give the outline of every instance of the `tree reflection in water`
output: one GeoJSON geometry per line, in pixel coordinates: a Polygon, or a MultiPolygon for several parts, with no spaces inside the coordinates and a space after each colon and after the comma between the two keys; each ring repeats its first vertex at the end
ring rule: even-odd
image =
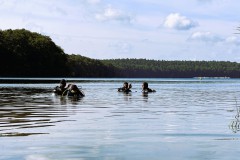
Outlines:
{"type": "Polygon", "coordinates": [[[0,102],[1,105],[0,110],[0,137],[7,136],[27,136],[35,134],[49,134],[47,133],[36,133],[35,128],[55,126],[58,122],[69,121],[68,117],[75,112],[69,112],[72,106],[76,106],[81,99],[71,99],[64,97],[52,95],[52,90],[48,89],[34,88],[14,87],[12,88],[0,88],[0,93],[1,97],[0,102]]]}

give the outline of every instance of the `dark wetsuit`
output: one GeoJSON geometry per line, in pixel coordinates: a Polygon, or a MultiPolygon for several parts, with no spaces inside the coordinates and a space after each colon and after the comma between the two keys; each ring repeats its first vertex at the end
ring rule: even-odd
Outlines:
{"type": "Polygon", "coordinates": [[[132,91],[128,88],[122,87],[123,88],[118,88],[118,92],[122,92],[127,93],[132,91]]]}
{"type": "Polygon", "coordinates": [[[153,92],[157,92],[156,91],[149,88],[146,88],[141,91],[144,93],[153,92]]]}
{"type": "Polygon", "coordinates": [[[62,95],[63,93],[67,88],[62,88],[58,86],[57,85],[54,89],[54,93],[58,95],[62,95]]]}
{"type": "Polygon", "coordinates": [[[68,90],[67,93],[68,97],[84,97],[85,96],[83,92],[79,90],[68,90]]]}

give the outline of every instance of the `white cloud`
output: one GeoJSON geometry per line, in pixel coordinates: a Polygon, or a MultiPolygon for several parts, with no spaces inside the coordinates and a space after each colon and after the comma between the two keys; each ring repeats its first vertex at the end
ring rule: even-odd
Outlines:
{"type": "Polygon", "coordinates": [[[182,16],[178,13],[173,13],[169,15],[168,15],[165,20],[164,22],[164,26],[167,28],[179,30],[188,30],[197,26],[198,24],[198,23],[184,16],[182,16]]]}
{"type": "Polygon", "coordinates": [[[118,21],[122,22],[129,23],[133,20],[132,16],[120,10],[116,9],[109,5],[103,12],[103,13],[96,14],[96,16],[95,16],[97,20],[104,21],[112,21],[110,20],[118,21]]]}
{"type": "Polygon", "coordinates": [[[224,41],[222,40],[224,39],[219,36],[210,32],[197,32],[193,33],[190,37],[189,40],[194,40],[206,42],[212,42],[214,43],[224,41]]]}

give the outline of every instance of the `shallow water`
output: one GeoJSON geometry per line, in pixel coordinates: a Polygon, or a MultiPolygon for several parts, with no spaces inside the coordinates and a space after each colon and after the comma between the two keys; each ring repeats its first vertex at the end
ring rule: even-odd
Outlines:
{"type": "Polygon", "coordinates": [[[194,79],[122,79],[66,79],[81,86],[86,96],[80,99],[74,99],[53,95],[52,90],[58,83],[30,83],[26,84],[22,83],[0,84],[0,160],[68,160],[91,159],[137,159],[192,159],[239,159],[240,153],[237,151],[240,144],[239,125],[240,89],[240,79],[204,79],[202,80],[194,79]],[[132,93],[128,94],[118,93],[117,88],[122,86],[122,83],[127,80],[133,84],[132,93]],[[157,90],[157,93],[141,94],[141,85],[142,81],[148,81],[150,88],[157,90]]]}

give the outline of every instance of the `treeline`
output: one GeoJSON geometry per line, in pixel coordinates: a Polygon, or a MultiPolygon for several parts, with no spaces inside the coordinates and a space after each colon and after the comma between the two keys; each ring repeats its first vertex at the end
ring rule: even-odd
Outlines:
{"type": "Polygon", "coordinates": [[[114,66],[118,71],[117,76],[121,77],[148,78],[164,78],[162,77],[169,78],[180,78],[203,77],[225,77],[240,78],[240,64],[235,62],[217,61],[171,61],[157,60],[135,59],[112,59],[110,60],[103,60],[102,62],[105,64],[110,64],[114,66]]]}
{"type": "Polygon", "coordinates": [[[23,29],[18,30],[6,30],[4,31],[0,30],[0,56],[1,60],[0,67],[0,77],[115,77],[138,78],[176,78],[199,77],[227,77],[240,78],[240,64],[235,62],[217,61],[171,61],[157,60],[135,59],[121,59],[101,60],[93,59],[79,55],[69,54],[64,53],[63,49],[55,44],[50,37],[46,36],[23,29]]]}
{"type": "Polygon", "coordinates": [[[50,37],[45,36],[22,29],[20,30],[10,30],[0,31],[0,55],[1,59],[0,68],[0,76],[2,77],[6,76],[21,77],[39,77],[43,76],[46,77],[50,77],[66,75],[69,71],[67,65],[67,57],[63,50],[52,41],[50,37]]]}
{"type": "Polygon", "coordinates": [[[80,55],[76,55],[72,54],[67,56],[68,62],[67,60],[67,65],[70,71],[68,76],[75,77],[115,77],[116,71],[115,67],[110,64],[104,64],[102,61],[88,58],[80,55]]]}
{"type": "Polygon", "coordinates": [[[71,55],[65,54],[63,50],[52,41],[50,37],[46,36],[23,29],[11,30],[10,29],[4,31],[0,30],[0,55],[1,59],[0,68],[0,77],[63,77],[67,76],[72,77],[112,77],[114,74],[114,67],[110,65],[104,65],[101,61],[92,59],[78,55],[71,55]]]}

